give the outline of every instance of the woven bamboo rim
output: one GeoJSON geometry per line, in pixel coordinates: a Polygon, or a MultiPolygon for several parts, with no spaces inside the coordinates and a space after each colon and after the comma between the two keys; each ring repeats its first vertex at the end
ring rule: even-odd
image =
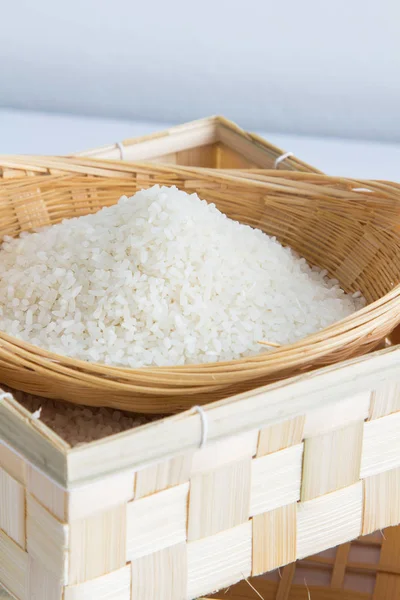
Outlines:
{"type": "Polygon", "coordinates": [[[48,176],[19,177],[3,180],[0,184],[0,233],[14,236],[25,230],[96,211],[101,207],[112,204],[123,194],[132,194],[137,190],[157,183],[176,186],[189,191],[195,191],[232,217],[250,225],[257,226],[291,246],[312,263],[327,269],[332,276],[337,277],[347,291],[361,290],[370,304],[359,312],[303,340],[254,357],[228,362],[168,368],[123,369],[84,362],[53,354],[0,332],[0,378],[6,384],[30,393],[91,405],[107,405],[139,412],[165,414],[231,395],[265,383],[364,353],[375,347],[400,321],[400,268],[398,259],[400,248],[400,184],[353,180],[304,173],[259,171],[227,173],[213,170],[124,163],[77,158],[71,159],[18,157],[0,158],[0,166],[16,166],[28,172],[38,172],[48,176]]]}

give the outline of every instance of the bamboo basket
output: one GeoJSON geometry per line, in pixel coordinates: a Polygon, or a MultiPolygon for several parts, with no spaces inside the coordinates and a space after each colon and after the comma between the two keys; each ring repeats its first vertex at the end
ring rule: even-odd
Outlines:
{"type": "MultiPolygon", "coordinates": [[[[248,579],[218,593],[206,600],[254,600],[258,598],[265,600],[278,600],[283,598],[290,600],[393,600],[400,596],[400,526],[358,538],[358,539],[286,566],[267,575],[248,579]]],[[[6,590],[0,586],[0,600],[13,600],[6,590]]]]}
{"type": "Polygon", "coordinates": [[[400,598],[400,527],[393,527],[370,535],[361,537],[356,540],[288,565],[281,570],[272,573],[265,577],[251,578],[214,595],[212,600],[255,600],[259,598],[266,600],[394,600],[400,598]]]}
{"type": "MultiPolygon", "coordinates": [[[[318,169],[298,159],[294,155],[273,145],[259,136],[245,131],[236,124],[222,116],[214,116],[174,127],[168,130],[137,138],[130,138],[120,142],[77,153],[76,157],[84,157],[153,162],[168,164],[241,170],[252,170],[252,174],[248,172],[243,174],[249,177],[255,176],[257,168],[322,173],[318,169]],[[203,135],[211,129],[213,143],[204,145],[203,135]]],[[[391,336],[400,344],[400,327],[391,336]]]]}
{"type": "MultiPolygon", "coordinates": [[[[195,409],[100,440],[72,448],[8,393],[0,394],[0,583],[18,600],[191,600],[228,587],[245,578],[255,577],[400,522],[400,349],[391,348],[209,404],[200,413],[195,409]]],[[[382,547],[377,580],[383,595],[340,595],[345,600],[394,600],[398,597],[399,547],[397,542],[393,561],[382,547]]],[[[281,570],[282,584],[276,578],[260,589],[266,599],[307,600],[306,589],[291,578],[293,567],[281,570]]],[[[354,569],[354,557],[342,550],[334,564],[335,583],[342,587],[345,564],[354,569]]],[[[319,587],[314,594],[313,579],[307,575],[312,600],[332,600],[337,597],[329,588],[324,595],[319,587]]],[[[250,598],[242,584],[237,595],[233,587],[226,597],[250,598]]]]}
{"type": "Polygon", "coordinates": [[[278,148],[259,136],[245,131],[231,121],[221,116],[214,116],[177,126],[164,131],[142,137],[127,139],[119,143],[78,153],[77,156],[106,159],[119,159],[133,162],[142,161],[157,163],[225,169],[238,168],[244,169],[253,168],[262,168],[266,169],[279,168],[290,170],[309,172],[319,172],[318,170],[283,150],[278,148]],[[282,162],[275,162],[285,156],[282,162]]]}
{"type": "MultiPolygon", "coordinates": [[[[275,169],[318,173],[318,170],[288,153],[276,147],[257,135],[246,132],[234,123],[222,117],[211,117],[181,125],[147,136],[129,139],[102,147],[78,153],[75,157],[87,157],[95,159],[110,159],[134,162],[141,161],[152,163],[167,164],[197,167],[227,169],[247,169],[252,168],[275,169]]],[[[46,168],[39,160],[25,167],[4,157],[0,157],[0,176],[6,178],[14,177],[23,174],[36,174],[52,171],[51,167],[46,168]]]]}
{"type": "MultiPolygon", "coordinates": [[[[370,304],[364,309],[323,331],[298,342],[257,356],[230,362],[167,368],[125,369],[87,363],[50,353],[0,333],[0,380],[12,387],[43,396],[94,405],[107,405],[139,412],[166,414],[200,404],[229,395],[313,368],[372,350],[400,321],[399,252],[400,248],[399,211],[400,185],[375,182],[359,182],[313,174],[285,173],[285,178],[275,171],[267,175],[255,172],[252,181],[238,173],[223,173],[219,171],[149,165],[134,165],[118,162],[83,159],[36,158],[46,168],[54,168],[60,175],[13,178],[0,183],[1,235],[15,235],[31,228],[58,222],[64,218],[94,212],[103,206],[113,204],[120,196],[157,183],[175,185],[185,190],[195,191],[235,219],[260,228],[291,246],[312,263],[327,269],[349,291],[361,290],[370,304]]],[[[19,158],[21,165],[34,164],[34,159],[19,158]]]]}

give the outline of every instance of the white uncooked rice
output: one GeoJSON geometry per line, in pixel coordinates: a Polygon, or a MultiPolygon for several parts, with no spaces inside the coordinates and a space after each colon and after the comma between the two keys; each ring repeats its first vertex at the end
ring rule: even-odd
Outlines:
{"type": "Polygon", "coordinates": [[[2,385],[2,389],[11,392],[16,400],[31,413],[31,418],[35,418],[35,413],[41,413],[38,418],[58,435],[72,446],[76,446],[98,440],[139,426],[155,420],[155,417],[140,415],[104,407],[100,408],[77,405],[36,396],[12,389],[2,385]]]}
{"type": "Polygon", "coordinates": [[[347,316],[365,304],[364,299],[346,294],[335,280],[329,279],[326,272],[311,267],[291,250],[260,231],[227,218],[215,206],[175,188],[155,186],[130,198],[122,197],[116,205],[87,216],[67,220],[34,233],[23,233],[18,239],[5,238],[0,255],[0,330],[51,351],[85,360],[130,367],[179,365],[236,359],[268,350],[257,342],[264,340],[284,344],[296,341],[347,316]]]}

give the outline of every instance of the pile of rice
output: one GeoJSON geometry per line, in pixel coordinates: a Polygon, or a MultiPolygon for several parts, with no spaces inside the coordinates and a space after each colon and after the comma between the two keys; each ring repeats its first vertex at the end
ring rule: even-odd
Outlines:
{"type": "Polygon", "coordinates": [[[87,216],[67,220],[34,233],[23,233],[18,239],[5,238],[0,253],[0,330],[53,352],[85,360],[128,367],[167,366],[237,359],[267,350],[257,342],[264,340],[284,344],[296,341],[349,315],[365,304],[360,294],[348,295],[324,271],[310,267],[304,259],[262,232],[229,219],[213,205],[175,188],[155,186],[130,198],[122,197],[116,205],[87,216]]]}

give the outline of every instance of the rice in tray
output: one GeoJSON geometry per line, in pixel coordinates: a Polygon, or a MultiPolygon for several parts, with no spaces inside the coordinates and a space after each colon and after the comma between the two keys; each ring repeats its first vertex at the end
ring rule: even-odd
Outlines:
{"type": "Polygon", "coordinates": [[[154,417],[135,414],[106,407],[99,408],[88,406],[83,406],[37,396],[13,389],[2,385],[2,389],[11,393],[18,403],[29,411],[32,419],[37,418],[51,429],[65,441],[73,447],[99,440],[112,435],[135,428],[155,420],[154,417]]]}
{"type": "Polygon", "coordinates": [[[295,253],[261,231],[232,220],[195,194],[188,194],[175,188],[154,186],[129,198],[123,196],[117,204],[86,216],[70,219],[33,233],[25,233],[16,239],[5,237],[0,254],[0,329],[9,334],[53,352],[89,361],[128,367],[167,366],[230,360],[268,351],[258,341],[266,340],[281,345],[296,341],[349,315],[366,303],[360,294],[347,295],[336,280],[329,279],[326,272],[311,266],[295,253]]]}

